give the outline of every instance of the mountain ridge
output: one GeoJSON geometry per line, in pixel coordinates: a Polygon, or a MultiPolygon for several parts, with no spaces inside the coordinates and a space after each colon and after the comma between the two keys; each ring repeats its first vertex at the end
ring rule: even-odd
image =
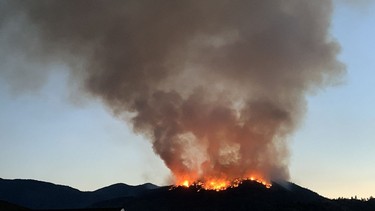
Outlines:
{"type": "Polygon", "coordinates": [[[272,187],[268,188],[261,184],[254,181],[245,181],[236,188],[229,188],[224,191],[205,190],[198,186],[184,187],[164,186],[160,187],[150,183],[132,186],[122,183],[118,183],[101,188],[94,191],[82,191],[68,186],[28,179],[16,179],[10,180],[0,178],[0,206],[1,210],[27,210],[27,208],[33,210],[74,210],[78,209],[82,211],[94,209],[101,210],[119,210],[123,208],[128,211],[157,210],[283,210],[321,210],[354,211],[359,210],[366,211],[375,210],[375,199],[371,198],[367,201],[355,199],[329,199],[313,191],[290,182],[273,182],[272,187]]]}
{"type": "Polygon", "coordinates": [[[141,185],[129,185],[122,183],[118,183],[111,185],[92,191],[81,191],[73,187],[41,181],[29,179],[4,179],[0,178],[0,200],[2,200],[14,204],[33,209],[59,209],[82,208],[90,207],[90,205],[99,201],[103,201],[118,197],[131,196],[137,195],[148,189],[157,188],[158,186],[146,183],[141,185]]]}

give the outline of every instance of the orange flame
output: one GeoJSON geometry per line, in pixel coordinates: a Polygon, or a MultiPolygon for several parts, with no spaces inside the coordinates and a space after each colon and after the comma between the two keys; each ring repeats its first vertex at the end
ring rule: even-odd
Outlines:
{"type": "Polygon", "coordinates": [[[255,176],[251,176],[251,177],[240,178],[229,180],[231,179],[226,179],[214,178],[206,179],[202,181],[197,181],[186,179],[186,178],[176,183],[175,187],[185,187],[198,186],[206,190],[213,190],[218,191],[225,190],[229,188],[233,188],[237,187],[245,181],[247,180],[254,181],[265,186],[266,188],[270,188],[272,185],[271,183],[263,179],[254,177],[255,176]]]}
{"type": "Polygon", "coordinates": [[[189,187],[189,183],[190,184],[188,180],[187,180],[183,181],[184,182],[180,185],[182,186],[189,187]]]}

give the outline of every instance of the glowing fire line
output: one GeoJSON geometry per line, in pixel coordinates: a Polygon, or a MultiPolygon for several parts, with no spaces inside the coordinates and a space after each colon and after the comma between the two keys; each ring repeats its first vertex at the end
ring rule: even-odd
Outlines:
{"type": "Polygon", "coordinates": [[[200,181],[196,181],[192,182],[188,180],[184,180],[176,184],[174,187],[183,187],[187,188],[192,186],[199,187],[206,190],[213,190],[218,191],[225,190],[229,188],[233,188],[237,187],[245,181],[253,181],[263,185],[267,188],[269,188],[273,185],[271,183],[267,182],[264,180],[252,177],[248,177],[250,178],[243,178],[231,180],[219,179],[213,179],[202,182],[200,181]]]}

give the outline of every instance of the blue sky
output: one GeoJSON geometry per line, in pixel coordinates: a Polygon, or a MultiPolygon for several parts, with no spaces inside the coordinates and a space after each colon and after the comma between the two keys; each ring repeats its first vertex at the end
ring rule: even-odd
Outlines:
{"type": "Polygon", "coordinates": [[[375,126],[375,94],[375,38],[375,4],[369,4],[354,8],[350,4],[336,5],[333,19],[332,34],[340,42],[342,49],[339,58],[347,65],[347,74],[343,84],[320,91],[317,95],[308,97],[309,105],[304,123],[294,136],[292,144],[291,169],[292,180],[299,184],[310,188],[325,196],[334,197],[343,196],[347,197],[357,195],[362,197],[375,196],[375,136],[374,132],[375,126]]]}
{"type": "MultiPolygon", "coordinates": [[[[113,116],[99,101],[83,99],[81,103],[72,103],[67,76],[63,66],[55,66],[46,83],[38,90],[22,93],[13,93],[3,80],[0,84],[0,178],[28,178],[64,184],[84,190],[92,190],[118,182],[133,184],[152,182],[160,185],[167,184],[169,179],[169,171],[152,151],[151,144],[141,136],[133,133],[125,121],[113,116]]],[[[348,4],[336,3],[332,26],[332,36],[340,42],[342,49],[339,58],[347,65],[347,73],[342,84],[327,88],[307,97],[309,103],[304,122],[290,139],[291,152],[290,163],[291,181],[315,191],[327,197],[352,196],[364,197],[375,196],[375,110],[375,38],[375,4],[355,6],[348,4]]]]}

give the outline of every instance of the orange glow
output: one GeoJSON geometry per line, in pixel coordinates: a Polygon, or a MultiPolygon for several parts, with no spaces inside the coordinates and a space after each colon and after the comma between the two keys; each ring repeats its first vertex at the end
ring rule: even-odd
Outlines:
{"type": "Polygon", "coordinates": [[[206,190],[213,190],[218,191],[225,190],[229,188],[233,188],[237,187],[243,182],[247,180],[253,181],[263,185],[267,188],[269,188],[273,185],[271,183],[266,181],[267,180],[257,178],[252,176],[253,177],[249,177],[234,179],[230,180],[230,179],[211,178],[201,181],[185,179],[180,181],[182,182],[177,182],[176,187],[187,187],[194,186],[199,187],[206,190]]]}
{"type": "Polygon", "coordinates": [[[182,183],[182,186],[189,187],[189,182],[190,181],[186,180],[182,183]]]}

